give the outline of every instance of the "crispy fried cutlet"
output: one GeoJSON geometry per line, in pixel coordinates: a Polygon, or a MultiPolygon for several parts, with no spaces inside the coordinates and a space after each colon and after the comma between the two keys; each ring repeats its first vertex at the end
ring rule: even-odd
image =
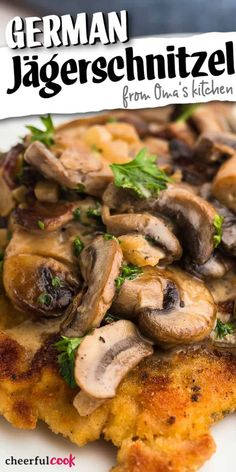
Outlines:
{"type": "MultiPolygon", "coordinates": [[[[11,328],[0,332],[0,413],[17,428],[34,429],[39,419],[45,421],[53,432],[62,434],[80,446],[104,436],[106,440],[110,440],[119,448],[118,463],[113,472],[180,472],[197,470],[215,451],[215,445],[209,431],[211,425],[236,409],[236,359],[232,354],[217,351],[209,347],[193,347],[181,352],[175,352],[170,355],[158,353],[147,359],[130,373],[122,383],[115,398],[108,401],[87,417],[80,417],[72,403],[77,391],[70,388],[61,377],[58,371],[55,350],[52,345],[58,335],[52,334],[35,353],[22,342],[20,329],[11,328]]],[[[5,315],[4,326],[10,326],[5,315]]]]}

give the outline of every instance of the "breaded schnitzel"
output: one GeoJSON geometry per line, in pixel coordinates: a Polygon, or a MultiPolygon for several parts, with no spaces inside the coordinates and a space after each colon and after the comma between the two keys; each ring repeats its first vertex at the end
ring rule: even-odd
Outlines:
{"type": "MultiPolygon", "coordinates": [[[[102,435],[119,447],[118,464],[114,470],[120,472],[179,472],[196,470],[211,456],[215,449],[214,442],[209,431],[211,425],[236,409],[236,359],[232,354],[218,351],[206,346],[189,348],[182,352],[167,354],[158,353],[147,359],[127,376],[120,386],[115,398],[108,401],[87,417],[80,417],[72,403],[76,392],[67,385],[58,372],[55,349],[51,346],[56,336],[54,335],[44,343],[42,347],[33,354],[32,335],[29,325],[28,337],[31,337],[31,349],[21,345],[21,333],[11,328],[1,332],[0,343],[0,410],[2,415],[16,427],[24,429],[34,429],[39,419],[45,421],[53,432],[62,434],[80,446],[97,439],[102,435]]],[[[5,326],[11,323],[10,314],[5,319],[5,326]]]]}

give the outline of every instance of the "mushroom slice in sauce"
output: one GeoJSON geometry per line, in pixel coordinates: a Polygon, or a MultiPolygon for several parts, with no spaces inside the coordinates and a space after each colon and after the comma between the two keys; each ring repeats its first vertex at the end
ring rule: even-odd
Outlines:
{"type": "Polygon", "coordinates": [[[3,278],[4,287],[8,296],[15,305],[22,310],[34,313],[48,317],[61,315],[69,305],[75,294],[79,289],[79,282],[67,265],[61,263],[53,259],[30,254],[21,254],[9,257],[6,257],[4,261],[3,278]]]}
{"type": "Polygon", "coordinates": [[[148,267],[143,267],[142,272],[139,276],[132,280],[126,279],[117,293],[110,310],[115,315],[133,320],[137,319],[137,314],[141,308],[148,307],[159,308],[161,309],[163,302],[163,297],[165,282],[159,275],[163,273],[156,268],[146,266],[148,267]]]}
{"type": "Polygon", "coordinates": [[[107,185],[112,179],[112,173],[107,162],[96,152],[96,156],[89,151],[81,153],[79,149],[66,149],[59,159],[43,144],[35,140],[27,149],[25,153],[25,160],[34,167],[47,178],[57,181],[60,185],[74,189],[78,188],[82,185],[87,193],[97,196],[101,196],[107,185]]]}
{"type": "Polygon", "coordinates": [[[159,275],[159,277],[164,277],[166,284],[164,291],[162,308],[146,307],[139,310],[138,317],[138,322],[141,332],[156,342],[166,347],[176,345],[183,343],[192,343],[200,341],[207,337],[210,333],[214,325],[216,313],[216,307],[210,292],[204,284],[199,280],[195,279],[179,269],[172,269],[167,271],[163,271],[163,276],[159,275]]]}
{"type": "Polygon", "coordinates": [[[115,396],[117,387],[126,374],[139,363],[142,359],[152,354],[153,350],[152,345],[141,337],[136,327],[132,322],[125,320],[118,321],[94,330],[92,334],[85,337],[80,346],[77,352],[75,362],[75,379],[77,383],[84,392],[92,397],[99,399],[107,399],[115,396]]]}
{"type": "Polygon", "coordinates": [[[80,256],[79,260],[81,271],[85,284],[85,294],[78,304],[73,303],[68,313],[68,318],[64,327],[64,331],[67,336],[79,336],[83,335],[90,329],[99,326],[108,309],[110,308],[115,294],[115,279],[118,277],[123,257],[121,249],[117,240],[113,239],[105,240],[103,236],[98,236],[93,242],[85,247],[80,256]]]}
{"type": "Polygon", "coordinates": [[[212,132],[201,135],[199,139],[196,144],[194,152],[194,157],[198,160],[207,164],[215,163],[216,161],[220,161],[234,154],[236,147],[236,138],[235,134],[231,133],[216,133],[212,132]]]}
{"type": "Polygon", "coordinates": [[[211,279],[209,278],[217,279],[221,278],[231,269],[233,265],[233,261],[228,258],[219,252],[214,252],[212,256],[208,260],[207,262],[202,265],[196,264],[190,260],[186,260],[184,265],[186,270],[190,272],[198,277],[205,279],[211,279]]]}
{"type": "Polygon", "coordinates": [[[75,202],[71,203],[60,202],[56,203],[41,203],[37,201],[35,203],[26,208],[19,207],[15,210],[14,214],[16,223],[20,226],[28,230],[47,231],[54,231],[66,224],[73,219],[73,210],[79,205],[75,202]]]}
{"type": "Polygon", "coordinates": [[[124,258],[127,262],[140,267],[147,266],[156,266],[159,262],[166,261],[166,254],[164,250],[159,248],[149,241],[142,235],[138,234],[126,234],[118,237],[123,254],[124,258]]]}
{"type": "Polygon", "coordinates": [[[15,203],[10,189],[0,172],[0,187],[1,191],[0,208],[0,217],[5,217],[9,215],[9,214],[13,209],[15,205],[15,203]]]}
{"type": "Polygon", "coordinates": [[[181,258],[182,254],[182,249],[179,242],[166,221],[162,218],[146,213],[130,213],[114,215],[110,215],[108,207],[104,206],[102,213],[104,223],[107,227],[107,231],[117,236],[123,235],[127,233],[134,233],[140,234],[151,240],[153,244],[159,246],[164,251],[165,255],[162,263],[170,263],[181,258]]]}
{"type": "Polygon", "coordinates": [[[217,213],[213,206],[202,198],[187,190],[186,190],[180,186],[169,186],[167,190],[162,191],[153,206],[159,212],[172,218],[176,223],[180,230],[180,236],[191,258],[197,263],[202,264],[206,262],[210,257],[214,250],[214,237],[215,231],[214,224],[214,219],[217,213]]]}
{"type": "Polygon", "coordinates": [[[236,212],[236,155],[235,155],[229,159],[221,166],[216,175],[213,181],[212,188],[212,192],[215,198],[217,198],[221,203],[234,212],[236,212]]]}
{"type": "Polygon", "coordinates": [[[214,324],[216,309],[212,296],[206,286],[199,280],[194,278],[185,272],[177,268],[169,270],[145,267],[141,275],[137,278],[133,280],[126,280],[119,291],[110,312],[129,319],[133,319],[137,321],[141,332],[150,338],[156,343],[167,347],[177,345],[183,343],[193,343],[202,340],[209,335],[214,324]]]}

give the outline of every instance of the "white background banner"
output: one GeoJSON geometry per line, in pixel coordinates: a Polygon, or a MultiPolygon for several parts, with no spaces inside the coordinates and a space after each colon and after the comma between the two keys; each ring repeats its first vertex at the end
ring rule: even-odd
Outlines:
{"type": "MultiPolygon", "coordinates": [[[[138,108],[162,106],[172,103],[187,103],[204,102],[214,100],[225,100],[236,101],[236,59],[235,55],[236,47],[236,33],[211,33],[193,36],[186,36],[174,38],[149,37],[130,40],[129,42],[110,45],[93,45],[62,47],[46,49],[40,48],[17,50],[12,50],[8,47],[0,48],[1,73],[0,78],[0,118],[49,113],[79,113],[121,108],[138,108]],[[117,81],[112,81],[108,76],[102,83],[94,83],[92,78],[96,77],[90,65],[99,58],[105,58],[106,65],[117,55],[124,59],[124,68],[120,67],[116,59],[114,68],[116,75],[124,77],[117,81]],[[58,74],[51,82],[62,87],[54,97],[43,98],[40,94],[44,88],[49,95],[52,91],[49,86],[41,76],[41,68],[54,57],[53,61],[58,64],[58,74]],[[77,65],[79,60],[83,66],[85,61],[89,61],[86,71],[86,82],[81,84],[81,70],[73,71],[68,75],[75,82],[69,85],[62,82],[61,69],[64,63],[70,59],[74,60],[77,65]],[[149,55],[162,55],[166,78],[159,78],[161,60],[154,62],[155,78],[148,78],[147,63],[145,58],[149,55]],[[193,57],[186,57],[186,69],[189,73],[188,77],[180,77],[181,68],[184,64],[179,62],[178,48],[185,48],[188,55],[200,52],[205,53],[205,58],[201,55],[202,66],[198,53],[193,57]],[[167,46],[174,46],[173,58],[177,77],[169,78],[167,46]],[[127,63],[127,48],[133,48],[132,56],[140,56],[143,65],[139,63],[139,79],[136,60],[131,61],[130,56],[127,63]],[[20,57],[21,69],[14,74],[13,59],[16,55],[20,57]],[[129,66],[133,66],[134,80],[127,80],[127,70],[129,66]],[[194,68],[200,67],[201,76],[193,77],[194,68]],[[214,61],[214,70],[220,75],[214,75],[210,71],[214,61]],[[14,93],[7,93],[8,89],[12,90],[18,88],[14,93]],[[26,65],[28,61],[33,61],[33,65],[26,65]],[[27,86],[22,85],[23,80],[27,86]],[[32,82],[34,76],[34,87],[32,82]]],[[[51,66],[47,65],[47,73],[50,77],[51,66]]]]}

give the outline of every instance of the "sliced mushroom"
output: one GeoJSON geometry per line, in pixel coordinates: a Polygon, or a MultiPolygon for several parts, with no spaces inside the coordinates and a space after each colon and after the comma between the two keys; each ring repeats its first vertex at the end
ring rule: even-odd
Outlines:
{"type": "Polygon", "coordinates": [[[205,184],[201,189],[201,196],[210,202],[215,208],[219,215],[223,217],[222,232],[221,247],[225,253],[236,257],[236,215],[217,200],[212,196],[211,191],[211,184],[205,184]]]}
{"type": "Polygon", "coordinates": [[[214,324],[216,309],[213,299],[209,291],[201,281],[178,269],[164,270],[148,267],[143,269],[143,273],[137,278],[133,280],[126,280],[122,286],[111,308],[111,313],[130,319],[137,321],[142,333],[151,338],[154,342],[167,348],[176,345],[183,343],[193,343],[201,340],[208,336],[214,324]]]}
{"type": "MultiPolygon", "coordinates": [[[[109,207],[109,208],[113,210],[117,210],[121,213],[125,213],[128,212],[133,209],[134,205],[137,204],[137,200],[133,194],[129,191],[125,189],[119,188],[114,185],[114,183],[110,183],[104,193],[102,198],[105,205],[109,207]]],[[[140,204],[140,199],[138,201],[140,204]]]]}
{"type": "Polygon", "coordinates": [[[194,156],[198,161],[203,162],[207,164],[213,164],[216,162],[220,162],[233,154],[236,149],[236,138],[235,134],[231,133],[222,133],[212,132],[201,135],[199,139],[196,144],[194,152],[194,156]]]}
{"type": "Polygon", "coordinates": [[[234,156],[227,160],[220,168],[216,175],[212,185],[212,192],[215,197],[224,205],[231,210],[236,213],[236,153],[234,156]]]}
{"type": "Polygon", "coordinates": [[[36,230],[38,231],[43,230],[49,232],[54,231],[66,224],[73,219],[73,210],[79,206],[78,202],[68,203],[63,202],[53,203],[41,203],[37,201],[36,202],[25,208],[18,206],[14,213],[15,220],[18,225],[26,229],[31,231],[36,230]]]}
{"type": "Polygon", "coordinates": [[[128,372],[138,364],[144,358],[152,354],[153,350],[151,344],[143,339],[139,334],[135,326],[131,321],[121,320],[116,322],[94,330],[92,334],[85,337],[80,346],[77,352],[75,363],[75,379],[77,383],[84,392],[92,397],[99,399],[107,399],[115,396],[118,385],[128,372]]]}
{"type": "Polygon", "coordinates": [[[47,149],[42,143],[36,141],[27,148],[25,155],[25,160],[40,172],[47,178],[57,181],[60,185],[74,189],[79,189],[82,185],[87,193],[97,196],[101,196],[107,185],[112,179],[112,173],[107,162],[97,153],[95,156],[92,152],[82,153],[77,149],[68,149],[62,153],[61,158],[58,159],[51,150],[47,149]]]}
{"type": "Polygon", "coordinates": [[[166,259],[166,255],[164,251],[150,242],[143,236],[139,234],[126,234],[118,237],[123,254],[124,258],[127,262],[140,267],[147,266],[156,266],[160,262],[166,259]]]}
{"type": "Polygon", "coordinates": [[[209,291],[201,281],[193,278],[186,273],[178,269],[173,269],[168,271],[164,271],[159,276],[165,283],[162,308],[148,307],[142,307],[137,314],[138,320],[138,324],[142,333],[149,337],[157,343],[165,347],[169,347],[184,343],[192,343],[200,341],[207,337],[210,333],[214,325],[216,313],[216,307],[209,291]]]}
{"type": "Polygon", "coordinates": [[[76,409],[81,417],[89,415],[98,408],[106,401],[102,399],[97,399],[92,397],[87,394],[82,390],[75,396],[75,397],[73,401],[73,405],[76,409]]]}
{"type": "Polygon", "coordinates": [[[118,209],[122,212],[133,211],[148,211],[170,217],[174,220],[179,230],[179,237],[192,259],[199,264],[205,263],[210,257],[214,249],[214,239],[215,229],[213,223],[217,213],[212,205],[182,185],[170,185],[166,190],[162,191],[157,199],[154,198],[141,200],[136,198],[128,192],[122,189],[118,189],[112,184],[110,184],[104,194],[103,199],[104,203],[112,209],[118,209]]]}
{"type": "Polygon", "coordinates": [[[216,132],[221,132],[227,130],[226,125],[226,120],[221,120],[219,110],[216,111],[215,107],[208,104],[207,106],[200,106],[192,113],[191,117],[191,121],[199,133],[216,132]]]}
{"type": "Polygon", "coordinates": [[[13,197],[10,189],[5,181],[3,177],[0,172],[0,188],[1,192],[0,205],[0,217],[6,217],[11,212],[15,205],[13,197]]]}
{"type": "Polygon", "coordinates": [[[113,239],[105,240],[103,236],[98,236],[93,242],[85,247],[80,256],[80,266],[85,285],[85,293],[82,300],[78,300],[78,305],[75,301],[71,306],[68,312],[68,317],[63,328],[66,336],[79,336],[85,334],[90,329],[99,326],[108,309],[110,308],[115,294],[115,279],[118,277],[123,258],[121,249],[117,240],[113,239]]]}
{"type": "Polygon", "coordinates": [[[195,136],[193,131],[186,122],[169,122],[162,125],[155,123],[149,125],[149,134],[154,136],[168,140],[177,139],[184,142],[188,145],[192,146],[194,144],[195,136]]]}
{"type": "Polygon", "coordinates": [[[195,275],[204,279],[210,279],[208,278],[218,279],[223,277],[233,266],[233,262],[228,258],[219,252],[215,251],[206,263],[201,265],[193,263],[192,261],[188,260],[185,261],[185,269],[195,275]]]}
{"type": "Polygon", "coordinates": [[[165,263],[170,263],[181,258],[182,254],[182,249],[178,240],[169,226],[167,221],[162,218],[145,213],[127,213],[115,215],[110,215],[108,207],[104,206],[102,213],[103,220],[109,232],[117,236],[123,235],[127,233],[134,233],[141,234],[152,241],[156,245],[160,247],[165,252],[165,256],[162,262],[165,263]]]}
{"type": "Polygon", "coordinates": [[[177,185],[175,186],[170,186],[165,190],[160,193],[159,198],[152,203],[150,202],[154,209],[160,213],[172,218],[180,229],[179,236],[192,259],[199,264],[205,263],[210,257],[214,250],[214,238],[215,230],[213,222],[217,213],[213,206],[200,197],[189,191],[177,185]]]}
{"type": "Polygon", "coordinates": [[[164,290],[163,285],[163,281],[161,277],[159,277],[160,273],[156,268],[150,267],[143,267],[142,272],[139,276],[132,280],[125,279],[125,281],[117,293],[110,310],[112,314],[132,320],[136,320],[139,310],[146,307],[161,308],[163,303],[164,290]]]}
{"type": "Polygon", "coordinates": [[[62,314],[71,302],[75,294],[79,289],[79,282],[70,269],[65,265],[51,258],[47,258],[30,254],[22,254],[4,258],[3,279],[4,287],[8,296],[15,305],[22,310],[46,316],[58,316],[62,314]]]}
{"type": "Polygon", "coordinates": [[[21,170],[22,159],[23,153],[25,149],[24,145],[19,143],[11,148],[6,154],[3,161],[2,172],[3,177],[10,189],[13,189],[16,185],[16,177],[17,173],[21,170]]]}
{"type": "MultiPolygon", "coordinates": [[[[42,231],[38,232],[34,232],[18,228],[14,229],[13,235],[7,247],[6,254],[7,257],[20,254],[30,254],[57,259],[61,262],[71,265],[76,261],[73,252],[73,242],[79,232],[77,224],[70,224],[60,229],[49,233],[42,231]]],[[[88,240],[88,236],[81,238],[84,242],[88,240]]]]}

